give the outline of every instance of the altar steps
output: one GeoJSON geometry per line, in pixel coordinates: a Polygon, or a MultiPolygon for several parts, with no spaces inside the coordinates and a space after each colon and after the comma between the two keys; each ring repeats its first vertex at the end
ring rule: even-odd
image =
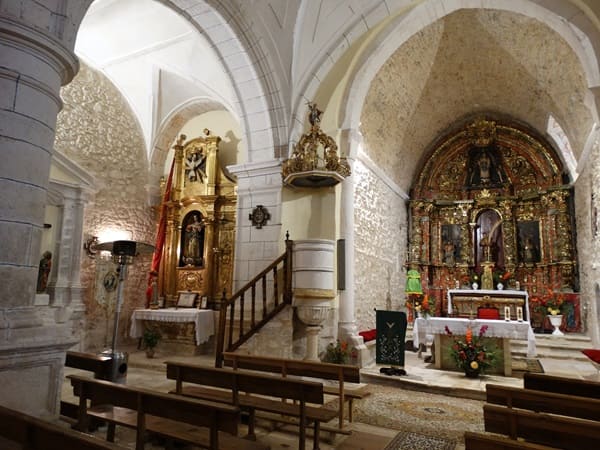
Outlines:
{"type": "MultiPolygon", "coordinates": [[[[593,347],[591,340],[588,336],[581,334],[573,333],[569,333],[562,336],[554,336],[550,334],[535,334],[536,340],[537,359],[551,359],[568,360],[587,361],[587,357],[581,353],[581,350],[593,347]]],[[[527,341],[511,340],[511,352],[514,359],[527,359],[527,341]]]]}

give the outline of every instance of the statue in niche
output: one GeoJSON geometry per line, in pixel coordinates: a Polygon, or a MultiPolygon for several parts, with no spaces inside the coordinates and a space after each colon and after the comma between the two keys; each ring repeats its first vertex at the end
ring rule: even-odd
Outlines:
{"type": "Polygon", "coordinates": [[[201,266],[202,264],[204,243],[204,225],[200,219],[201,215],[198,213],[194,213],[185,223],[183,228],[182,245],[182,263],[186,266],[201,266]]]}
{"type": "Polygon", "coordinates": [[[477,219],[477,229],[475,246],[474,247],[477,265],[479,267],[486,263],[495,263],[497,267],[504,267],[504,255],[502,229],[502,220],[498,213],[492,209],[488,209],[481,212],[477,219]]]}
{"type": "Polygon", "coordinates": [[[474,148],[469,151],[467,176],[466,185],[469,188],[477,188],[500,187],[505,183],[506,177],[497,153],[494,147],[486,147],[482,148],[474,148]]]}
{"type": "Polygon", "coordinates": [[[36,292],[38,293],[42,293],[46,292],[47,286],[48,281],[52,263],[52,254],[49,250],[43,253],[42,258],[39,263],[39,267],[36,292]]]}

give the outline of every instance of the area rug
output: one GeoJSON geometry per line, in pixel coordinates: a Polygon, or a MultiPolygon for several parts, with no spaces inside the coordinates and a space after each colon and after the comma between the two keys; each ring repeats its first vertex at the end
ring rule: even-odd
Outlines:
{"type": "Polygon", "coordinates": [[[384,450],[454,450],[456,446],[455,441],[448,441],[444,439],[410,432],[401,432],[386,446],[384,450]]]}
{"type": "MultiPolygon", "coordinates": [[[[370,394],[359,401],[354,402],[354,421],[395,430],[401,433],[397,437],[400,441],[410,439],[416,439],[421,435],[433,442],[439,440],[446,444],[464,443],[464,431],[483,432],[483,401],[448,396],[404,389],[398,387],[382,385],[369,385],[370,394]]],[[[327,407],[337,407],[337,400],[333,400],[334,404],[328,403],[327,407]]],[[[424,448],[455,448],[453,447],[443,447],[425,446],[424,448]]],[[[400,449],[411,447],[396,447],[400,449]]]]}

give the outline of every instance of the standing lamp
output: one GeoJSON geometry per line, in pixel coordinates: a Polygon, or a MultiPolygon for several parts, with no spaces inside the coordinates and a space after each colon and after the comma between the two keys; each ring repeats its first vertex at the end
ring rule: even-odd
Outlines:
{"type": "Polygon", "coordinates": [[[116,351],[118,336],[118,329],[120,314],[123,302],[123,296],[124,284],[127,274],[127,266],[133,263],[133,258],[138,255],[143,254],[151,254],[154,250],[154,246],[144,243],[126,240],[118,240],[120,241],[108,242],[96,245],[96,250],[101,251],[107,251],[111,252],[114,263],[118,265],[119,282],[118,283],[116,300],[113,332],[111,349],[102,352],[102,356],[109,356],[112,360],[112,364],[109,381],[118,382],[125,382],[127,367],[127,354],[116,351]]]}

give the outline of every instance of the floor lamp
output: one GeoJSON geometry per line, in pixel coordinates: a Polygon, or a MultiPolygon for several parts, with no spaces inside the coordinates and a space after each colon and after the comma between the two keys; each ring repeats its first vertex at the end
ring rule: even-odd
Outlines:
{"type": "Polygon", "coordinates": [[[102,243],[96,246],[97,250],[111,252],[114,263],[118,265],[119,280],[117,290],[113,332],[111,349],[102,352],[102,356],[109,356],[112,360],[112,368],[110,377],[110,381],[117,382],[124,382],[126,377],[127,365],[127,355],[117,351],[118,331],[120,315],[123,303],[123,296],[124,286],[127,274],[127,266],[132,264],[134,257],[143,254],[153,254],[154,246],[144,243],[126,240],[120,240],[118,241],[102,243]]]}

